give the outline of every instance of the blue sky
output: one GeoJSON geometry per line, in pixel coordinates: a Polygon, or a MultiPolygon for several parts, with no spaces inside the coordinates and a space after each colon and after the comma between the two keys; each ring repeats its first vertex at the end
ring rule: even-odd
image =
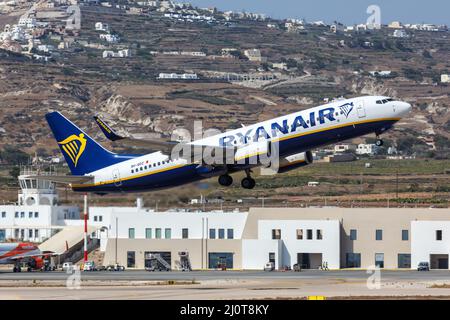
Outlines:
{"type": "Polygon", "coordinates": [[[369,5],[374,4],[381,6],[381,17],[383,25],[398,20],[404,23],[426,23],[445,24],[450,25],[450,1],[446,0],[307,0],[193,0],[179,0],[182,2],[188,2],[200,7],[216,7],[221,10],[245,11],[268,14],[270,16],[276,18],[304,18],[309,21],[323,20],[330,23],[336,20],[346,24],[365,23],[368,16],[366,10],[369,5]]]}

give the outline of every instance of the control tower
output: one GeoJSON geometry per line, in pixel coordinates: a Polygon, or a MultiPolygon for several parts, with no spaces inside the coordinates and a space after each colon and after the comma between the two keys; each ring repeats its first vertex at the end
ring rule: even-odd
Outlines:
{"type": "Polygon", "coordinates": [[[58,195],[56,191],[56,187],[54,182],[49,181],[26,178],[27,176],[40,175],[56,175],[55,169],[51,167],[49,171],[44,171],[34,167],[22,167],[20,176],[18,178],[21,189],[18,194],[18,204],[27,206],[38,205],[49,205],[54,206],[58,204],[58,195]]]}

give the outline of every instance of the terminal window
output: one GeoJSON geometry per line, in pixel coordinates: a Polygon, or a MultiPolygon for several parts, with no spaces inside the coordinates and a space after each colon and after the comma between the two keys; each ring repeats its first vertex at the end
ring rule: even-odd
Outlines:
{"type": "Polygon", "coordinates": [[[297,229],[296,232],[296,236],[298,240],[303,240],[303,229],[297,229]]]}
{"type": "Polygon", "coordinates": [[[323,238],[322,230],[321,229],[317,229],[319,230],[316,230],[316,239],[318,240],[322,240],[323,238]]]}
{"type": "Polygon", "coordinates": [[[187,228],[183,228],[182,231],[182,238],[184,239],[188,239],[189,235],[188,237],[188,230],[187,228]]]}
{"type": "Polygon", "coordinates": [[[214,252],[212,252],[208,254],[209,261],[208,267],[211,269],[232,269],[233,267],[233,253],[229,252],[224,252],[220,253],[214,252]]]}
{"type": "Polygon", "coordinates": [[[436,230],[436,240],[438,241],[442,241],[442,230],[436,230]]]}
{"type": "Polygon", "coordinates": [[[272,239],[278,240],[281,239],[281,229],[272,229],[272,239]]]}
{"type": "Polygon", "coordinates": [[[134,239],[135,237],[135,229],[133,228],[129,228],[128,231],[128,238],[130,239],[134,239]]]}
{"type": "Polygon", "coordinates": [[[6,212],[2,212],[2,218],[5,218],[6,216],[6,212]]]}
{"type": "Polygon", "coordinates": [[[376,239],[377,241],[381,241],[383,237],[382,230],[378,229],[376,231],[376,239]]]}
{"type": "Polygon", "coordinates": [[[218,236],[219,234],[219,239],[224,239],[225,237],[225,230],[223,229],[219,229],[218,236]]]}
{"type": "Polygon", "coordinates": [[[409,239],[409,231],[407,230],[402,230],[402,241],[408,241],[409,239]]]}
{"type": "Polygon", "coordinates": [[[313,230],[311,229],[307,229],[307,240],[312,240],[313,238],[313,230]]]}
{"type": "Polygon", "coordinates": [[[375,265],[380,268],[384,268],[384,253],[376,253],[375,256],[375,265]]]}
{"type": "Polygon", "coordinates": [[[209,229],[209,238],[211,239],[215,239],[216,237],[216,230],[214,229],[209,229]]]}
{"type": "Polygon", "coordinates": [[[38,218],[39,216],[39,212],[35,212],[34,215],[35,218],[38,218]]]}
{"type": "Polygon", "coordinates": [[[411,268],[411,254],[398,254],[398,268],[411,268]]]}
{"type": "Polygon", "coordinates": [[[230,239],[234,239],[234,229],[227,229],[227,238],[230,239]]]}
{"type": "Polygon", "coordinates": [[[38,238],[39,236],[39,229],[35,229],[34,234],[35,234],[35,238],[38,238]]]}
{"type": "Polygon", "coordinates": [[[269,255],[269,262],[271,262],[275,264],[275,254],[274,252],[270,252],[269,255]]]}
{"type": "Polygon", "coordinates": [[[127,267],[130,268],[134,268],[135,266],[135,251],[127,251],[127,267]]]}
{"type": "Polygon", "coordinates": [[[346,267],[349,268],[360,268],[361,266],[361,254],[359,253],[346,253],[346,267]]]}
{"type": "Polygon", "coordinates": [[[151,239],[152,237],[152,230],[151,228],[147,228],[146,227],[145,232],[146,239],[151,239]]]}
{"type": "Polygon", "coordinates": [[[33,218],[33,212],[29,212],[29,218],[33,218]]]}
{"type": "Polygon", "coordinates": [[[357,240],[357,230],[355,229],[351,229],[350,232],[350,240],[357,240]]]}
{"type": "Polygon", "coordinates": [[[166,228],[165,231],[165,239],[171,239],[171,230],[170,228],[166,228]]]}
{"type": "Polygon", "coordinates": [[[155,231],[155,236],[157,239],[161,239],[161,228],[156,228],[155,231]]]}

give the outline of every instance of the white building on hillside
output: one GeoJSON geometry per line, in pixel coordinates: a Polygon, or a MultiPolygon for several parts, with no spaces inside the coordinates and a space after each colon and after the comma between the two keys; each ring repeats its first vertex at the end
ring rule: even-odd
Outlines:
{"type": "Polygon", "coordinates": [[[95,30],[97,31],[101,31],[108,32],[110,31],[109,26],[107,23],[97,22],[96,22],[95,26],[95,30]]]}
{"type": "Polygon", "coordinates": [[[378,147],[374,144],[359,144],[356,150],[356,154],[361,155],[374,155],[378,151],[378,147]]]}

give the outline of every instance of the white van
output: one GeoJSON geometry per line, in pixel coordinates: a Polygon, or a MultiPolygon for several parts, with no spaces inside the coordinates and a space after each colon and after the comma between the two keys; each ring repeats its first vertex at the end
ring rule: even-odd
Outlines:
{"type": "Polygon", "coordinates": [[[62,266],[62,271],[68,272],[66,271],[72,271],[74,267],[74,266],[72,262],[64,262],[62,266]]]}

